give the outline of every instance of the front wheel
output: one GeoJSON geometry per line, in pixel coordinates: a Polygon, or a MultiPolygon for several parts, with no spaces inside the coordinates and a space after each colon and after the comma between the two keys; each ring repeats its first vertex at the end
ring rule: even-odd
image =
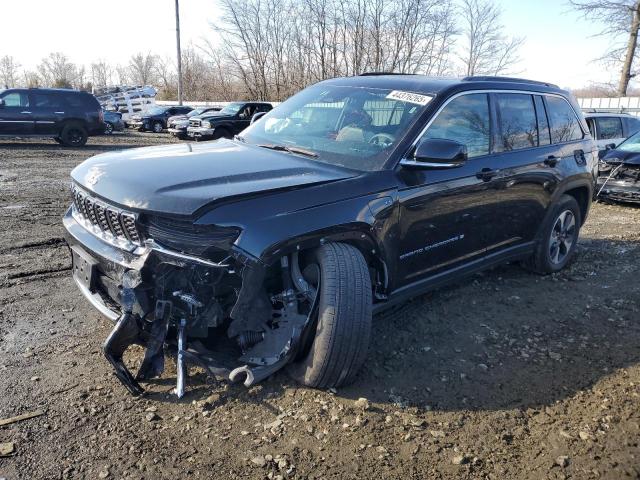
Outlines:
{"type": "Polygon", "coordinates": [[[554,273],[564,269],[574,256],[582,223],[582,216],[580,208],[574,197],[567,195],[562,195],[559,200],[553,207],[552,213],[542,228],[540,238],[534,254],[525,264],[529,269],[542,274],[554,273]]]}
{"type": "Polygon", "coordinates": [[[319,273],[319,278],[310,279],[311,283],[319,284],[317,324],[315,330],[315,334],[308,351],[299,361],[290,365],[288,371],[293,379],[304,385],[316,388],[325,388],[336,387],[352,382],[366,358],[370,339],[372,316],[372,295],[371,282],[366,262],[361,252],[353,246],[341,243],[329,243],[317,249],[312,256],[311,263],[319,273]]]}
{"type": "Polygon", "coordinates": [[[153,123],[152,129],[154,133],[160,133],[162,132],[164,127],[163,126],[161,122],[160,122],[157,121],[153,123]]]}
{"type": "Polygon", "coordinates": [[[113,134],[114,128],[112,124],[108,122],[106,122],[105,125],[104,133],[105,135],[109,135],[113,134]]]}

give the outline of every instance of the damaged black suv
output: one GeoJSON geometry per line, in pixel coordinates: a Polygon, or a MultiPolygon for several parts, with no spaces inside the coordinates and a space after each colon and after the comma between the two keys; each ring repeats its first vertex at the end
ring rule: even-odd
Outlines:
{"type": "Polygon", "coordinates": [[[373,313],[467,274],[515,259],[539,273],[557,272],[570,262],[591,203],[597,166],[597,150],[572,95],[552,85],[518,79],[487,77],[440,79],[408,75],[367,75],[323,81],[302,91],[260,118],[233,140],[145,148],[101,154],[82,163],[72,171],[73,203],[63,220],[72,254],[74,279],[85,297],[116,324],[103,349],[123,384],[135,395],[143,391],[138,382],[161,374],[166,350],[176,356],[178,368],[177,395],[183,395],[188,364],[198,364],[212,374],[250,385],[284,367],[295,380],[312,387],[336,387],[352,380],[366,359],[373,313]],[[122,353],[133,343],[146,346],[146,354],[135,378],[122,362],[122,353]]]}

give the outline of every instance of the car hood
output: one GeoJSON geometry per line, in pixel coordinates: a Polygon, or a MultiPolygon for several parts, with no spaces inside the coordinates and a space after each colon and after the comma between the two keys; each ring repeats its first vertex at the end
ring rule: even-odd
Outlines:
{"type": "Polygon", "coordinates": [[[191,118],[196,118],[201,120],[212,121],[226,120],[235,118],[235,116],[233,115],[224,114],[217,112],[212,113],[210,112],[206,112],[208,113],[197,116],[191,118]]]}
{"type": "Polygon", "coordinates": [[[179,121],[188,120],[188,117],[185,115],[173,115],[175,116],[171,116],[168,118],[168,122],[172,122],[179,121]]]}
{"type": "Polygon", "coordinates": [[[621,163],[640,166],[640,152],[628,152],[614,149],[610,151],[603,157],[603,161],[610,163],[621,163]]]}
{"type": "Polygon", "coordinates": [[[214,142],[148,147],[105,153],[90,158],[75,168],[71,173],[72,179],[79,185],[107,202],[135,211],[149,211],[179,215],[191,215],[199,209],[215,202],[277,190],[302,188],[306,186],[335,181],[357,176],[356,172],[316,162],[297,155],[275,151],[228,140],[214,142]]]}

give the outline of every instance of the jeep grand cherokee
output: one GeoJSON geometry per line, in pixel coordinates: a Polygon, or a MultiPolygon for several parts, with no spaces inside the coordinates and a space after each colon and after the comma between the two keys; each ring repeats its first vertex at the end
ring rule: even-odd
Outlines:
{"type": "Polygon", "coordinates": [[[592,199],[598,152],[572,95],[550,84],[508,78],[472,77],[458,80],[399,75],[369,75],[323,81],[302,91],[260,118],[233,140],[143,148],[97,155],[72,170],[73,203],[63,219],[71,251],[74,278],[83,295],[116,324],[103,349],[118,377],[134,395],[144,391],[138,382],[161,374],[164,363],[163,345],[178,357],[177,394],[183,395],[188,363],[201,365],[212,374],[250,385],[284,367],[299,382],[314,387],[334,387],[352,381],[367,356],[372,314],[444,283],[503,262],[519,260],[538,273],[558,272],[571,260],[592,199]],[[146,346],[146,354],[135,379],[122,362],[122,353],[134,342],[146,346]]]}

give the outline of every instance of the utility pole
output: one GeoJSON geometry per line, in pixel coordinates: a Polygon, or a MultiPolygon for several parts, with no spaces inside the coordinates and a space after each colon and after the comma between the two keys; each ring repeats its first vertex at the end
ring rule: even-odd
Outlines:
{"type": "Polygon", "coordinates": [[[178,101],[179,105],[183,105],[182,88],[182,71],[181,58],[180,35],[179,7],[179,0],[175,0],[176,31],[177,53],[177,60],[178,82],[178,101]]]}

